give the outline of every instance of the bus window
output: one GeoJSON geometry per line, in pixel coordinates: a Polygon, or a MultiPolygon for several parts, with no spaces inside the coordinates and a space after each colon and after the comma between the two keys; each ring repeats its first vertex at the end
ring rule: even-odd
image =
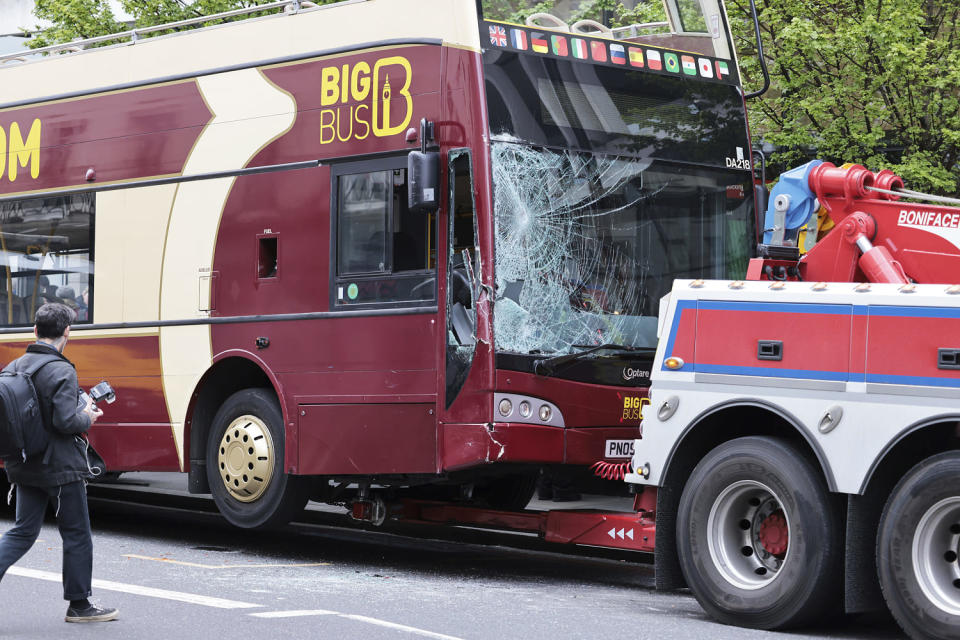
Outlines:
{"type": "Polygon", "coordinates": [[[677,0],[679,18],[682,32],[706,33],[708,31],[702,8],[698,0],[677,0]]]}
{"type": "Polygon", "coordinates": [[[450,178],[447,286],[446,406],[450,406],[464,384],[474,356],[475,346],[476,320],[474,282],[475,276],[472,258],[476,244],[476,223],[470,150],[452,150],[450,154],[450,178]]]}
{"type": "Polygon", "coordinates": [[[391,194],[388,185],[391,175],[386,171],[342,176],[339,180],[340,206],[339,211],[339,275],[386,272],[386,232],[391,194]]]}
{"type": "Polygon", "coordinates": [[[367,163],[344,167],[335,173],[336,273],[335,304],[341,306],[379,304],[432,302],[436,300],[435,263],[435,220],[432,214],[408,211],[405,157],[383,163],[367,163]]]}
{"type": "Polygon", "coordinates": [[[80,194],[65,197],[41,198],[0,204],[0,248],[3,258],[0,274],[0,326],[27,326],[32,324],[36,309],[46,302],[63,303],[75,311],[77,323],[91,322],[93,314],[93,248],[95,198],[93,194],[80,194]]]}

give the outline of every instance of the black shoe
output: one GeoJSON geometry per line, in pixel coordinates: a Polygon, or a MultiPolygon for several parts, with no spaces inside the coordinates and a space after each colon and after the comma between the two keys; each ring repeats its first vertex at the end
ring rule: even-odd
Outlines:
{"type": "Polygon", "coordinates": [[[78,609],[71,607],[66,611],[65,621],[77,623],[86,622],[99,622],[110,621],[116,619],[119,611],[115,608],[105,608],[91,604],[88,608],[78,609]]]}
{"type": "Polygon", "coordinates": [[[581,494],[573,491],[565,490],[561,491],[555,489],[553,493],[553,501],[558,502],[569,502],[580,501],[582,498],[581,494]]]}

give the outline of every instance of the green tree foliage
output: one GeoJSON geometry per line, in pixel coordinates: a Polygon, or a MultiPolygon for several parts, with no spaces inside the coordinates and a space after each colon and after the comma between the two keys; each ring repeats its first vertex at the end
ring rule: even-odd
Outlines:
{"type": "MultiPolygon", "coordinates": [[[[606,10],[610,18],[609,25],[615,27],[641,23],[656,22],[666,20],[666,14],[661,1],[644,1],[636,3],[636,8],[629,9],[619,0],[583,0],[569,15],[564,16],[570,25],[585,18],[600,22],[606,10]]],[[[484,15],[488,18],[522,23],[529,15],[539,12],[554,12],[557,4],[556,0],[525,1],[521,0],[483,0],[484,15]]]]}
{"type": "MultiPolygon", "coordinates": [[[[960,3],[955,0],[757,0],[772,85],[770,92],[748,104],[753,135],[778,147],[771,161],[780,169],[817,157],[837,162],[857,162],[872,168],[890,168],[902,175],[913,188],[960,194],[960,3]]],[[[34,47],[120,31],[126,27],[118,23],[106,0],[37,0],[36,15],[54,25],[32,41],[34,47]]],[[[261,4],[268,0],[120,0],[121,7],[134,17],[137,28],[261,4]]],[[[612,27],[665,20],[660,0],[644,0],[629,10],[618,0],[581,0],[566,19],[571,23],[584,18],[600,20],[605,10],[612,27]]],[[[759,86],[760,76],[747,0],[726,0],[747,88],[759,86]]],[[[532,12],[554,12],[558,0],[482,0],[486,17],[522,23],[532,12]]],[[[313,0],[321,5],[335,0],[313,0]]]]}
{"type": "Polygon", "coordinates": [[[29,47],[36,48],[114,33],[123,29],[123,25],[117,22],[105,0],[37,0],[34,13],[39,18],[50,22],[54,25],[32,38],[28,43],[29,47]]]}
{"type": "MultiPolygon", "coordinates": [[[[36,0],[35,16],[51,22],[53,26],[34,37],[28,45],[34,48],[120,32],[130,27],[119,22],[112,11],[108,0],[36,0]]],[[[206,16],[241,8],[246,8],[269,3],[274,0],[119,0],[119,4],[134,20],[134,27],[141,28],[206,16]]],[[[337,0],[311,0],[316,4],[329,4],[337,0]]]]}
{"type": "MultiPolygon", "coordinates": [[[[872,168],[889,168],[903,176],[909,187],[943,193],[960,193],[960,4],[953,0],[758,0],[764,44],[773,80],[773,88],[763,99],[749,103],[752,131],[782,149],[774,158],[780,164],[795,165],[815,156],[836,162],[856,162],[872,168]]],[[[740,28],[738,47],[748,84],[760,83],[753,36],[745,31],[747,0],[728,0],[728,9],[740,28]]]]}

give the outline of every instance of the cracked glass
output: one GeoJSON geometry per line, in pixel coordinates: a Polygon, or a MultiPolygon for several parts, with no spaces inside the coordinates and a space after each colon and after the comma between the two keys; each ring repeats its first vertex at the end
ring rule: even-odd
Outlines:
{"type": "Polygon", "coordinates": [[[659,302],[677,277],[734,278],[745,275],[753,231],[752,185],[743,173],[574,151],[558,151],[500,140],[492,144],[496,245],[495,339],[497,351],[555,354],[571,353],[583,346],[610,344],[646,348],[655,347],[659,302]]]}
{"type": "MultiPolygon", "coordinates": [[[[495,241],[495,282],[494,325],[496,350],[507,357],[497,363],[527,371],[526,354],[564,355],[602,344],[635,348],[634,361],[655,345],[659,303],[676,278],[743,278],[756,238],[749,142],[742,92],[732,84],[540,56],[492,47],[484,51],[485,89],[490,122],[495,241]]],[[[628,351],[605,348],[587,356],[612,360],[628,351]]],[[[596,381],[610,372],[584,366],[579,374],[596,381]]],[[[609,373],[608,383],[623,382],[609,373]]]]}
{"type": "Polygon", "coordinates": [[[469,149],[456,149],[449,152],[449,209],[447,287],[446,403],[448,408],[464,385],[474,358],[476,343],[476,297],[475,286],[476,272],[471,260],[476,248],[476,209],[473,195],[472,158],[469,149]]]}

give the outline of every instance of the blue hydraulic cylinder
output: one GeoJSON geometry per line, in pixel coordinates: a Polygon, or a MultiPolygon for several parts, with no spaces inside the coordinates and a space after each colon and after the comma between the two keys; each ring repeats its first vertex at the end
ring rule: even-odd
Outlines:
{"type": "Polygon", "coordinates": [[[818,166],[824,163],[820,160],[814,160],[806,164],[783,173],[770,195],[764,221],[763,244],[772,244],[776,225],[776,204],[779,196],[787,196],[789,199],[784,222],[784,244],[796,246],[800,230],[806,225],[815,230],[819,206],[815,195],[809,187],[809,174],[818,166]]]}

